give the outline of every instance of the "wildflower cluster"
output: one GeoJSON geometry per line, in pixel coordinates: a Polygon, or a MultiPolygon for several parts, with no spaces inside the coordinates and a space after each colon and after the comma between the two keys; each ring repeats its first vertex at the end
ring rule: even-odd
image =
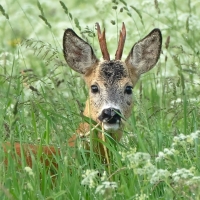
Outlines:
{"type": "Polygon", "coordinates": [[[136,174],[143,175],[150,175],[154,173],[156,169],[156,167],[151,163],[150,158],[151,158],[149,154],[147,153],[140,152],[136,152],[136,149],[131,148],[130,151],[124,152],[120,152],[120,153],[122,156],[122,161],[127,161],[128,163],[128,167],[129,169],[133,169],[136,174]]]}
{"type": "Polygon", "coordinates": [[[118,186],[116,182],[112,182],[108,180],[108,176],[106,172],[104,171],[100,177],[99,173],[100,175],[99,171],[87,169],[82,176],[83,178],[83,180],[81,182],[82,185],[85,185],[89,187],[90,189],[95,188],[95,194],[99,194],[102,195],[110,193],[112,193],[113,190],[117,189],[118,186]]]}
{"type": "Polygon", "coordinates": [[[154,173],[154,175],[153,173],[150,179],[150,183],[153,184],[155,184],[161,181],[166,180],[167,180],[168,177],[169,179],[170,173],[168,170],[161,169],[157,169],[154,173]]]}
{"type": "Polygon", "coordinates": [[[135,174],[142,175],[146,175],[147,180],[152,184],[156,184],[157,182],[167,180],[167,179],[170,175],[170,173],[168,170],[158,169],[157,170],[156,166],[151,163],[151,158],[149,154],[148,153],[138,152],[137,153],[135,149],[130,149],[130,151],[126,152],[120,152],[120,153],[122,156],[122,161],[127,161],[128,163],[128,168],[134,170],[135,174]]]}
{"type": "Polygon", "coordinates": [[[176,169],[178,170],[172,174],[172,177],[175,183],[176,181],[177,183],[181,181],[182,180],[186,180],[191,178],[195,176],[194,175],[191,170],[190,170],[184,168],[180,169],[176,169]]]}
{"type": "Polygon", "coordinates": [[[165,148],[163,152],[159,152],[157,157],[156,160],[158,162],[164,159],[166,159],[179,153],[179,152],[178,148],[182,147],[184,148],[189,147],[190,149],[193,144],[194,146],[194,141],[198,138],[200,137],[200,131],[196,131],[188,135],[180,134],[179,135],[174,137],[173,140],[173,144],[172,142],[171,148],[165,148]]]}
{"type": "MultiPolygon", "coordinates": [[[[34,178],[35,175],[32,169],[33,168],[31,168],[28,166],[27,165],[24,169],[25,171],[28,175],[30,177],[34,178]]],[[[32,181],[30,182],[26,182],[24,188],[31,191],[34,191],[32,183],[32,181]]]]}
{"type": "Polygon", "coordinates": [[[159,152],[158,155],[157,159],[156,157],[156,162],[158,162],[164,159],[174,155],[176,154],[176,150],[173,148],[168,149],[170,148],[164,148],[164,150],[159,152]]]}
{"type": "Polygon", "coordinates": [[[180,193],[183,193],[182,188],[184,188],[184,191],[189,190],[186,192],[192,192],[193,196],[200,188],[200,176],[195,176],[194,172],[194,168],[193,167],[189,169],[181,168],[183,169],[177,169],[172,175],[173,182],[174,184],[174,188],[177,188],[175,189],[180,190],[180,193]]]}
{"type": "Polygon", "coordinates": [[[142,194],[144,193],[140,194],[136,194],[134,198],[136,200],[145,200],[149,199],[149,196],[146,194],[142,194]]]}
{"type": "Polygon", "coordinates": [[[194,132],[188,135],[181,134],[177,136],[175,136],[173,140],[172,147],[174,147],[178,145],[183,145],[181,146],[186,145],[188,144],[193,145],[195,140],[196,139],[200,137],[200,131],[195,131],[197,132],[194,132]]]}
{"type": "Polygon", "coordinates": [[[99,185],[96,187],[96,189],[95,193],[99,193],[99,194],[103,195],[109,190],[113,190],[117,188],[118,186],[116,182],[113,182],[105,181],[103,182],[99,185]]]}
{"type": "Polygon", "coordinates": [[[96,186],[98,183],[98,173],[100,172],[93,170],[87,169],[82,176],[83,178],[83,180],[81,182],[82,185],[86,185],[90,188],[92,188],[96,187],[96,186]]]}
{"type": "MultiPolygon", "coordinates": [[[[120,152],[122,157],[122,161],[125,162],[129,169],[133,169],[135,174],[140,176],[143,175],[147,182],[155,186],[161,182],[167,183],[167,185],[171,185],[176,190],[178,194],[183,195],[186,190],[191,194],[195,194],[200,188],[200,176],[196,175],[197,171],[193,166],[189,169],[184,168],[177,168],[176,162],[174,162],[174,159],[169,159],[173,157],[173,156],[181,154],[182,157],[185,152],[189,157],[190,152],[188,151],[195,149],[194,147],[197,143],[200,136],[200,131],[196,131],[188,135],[181,134],[173,138],[172,144],[170,148],[166,148],[162,151],[158,153],[158,156],[155,160],[157,163],[163,160],[165,161],[165,169],[159,169],[154,165],[151,157],[148,153],[136,152],[136,149],[130,149],[130,151],[124,152],[120,152]]],[[[135,199],[140,199],[140,196],[135,197],[135,199]]]]}
{"type": "Polygon", "coordinates": [[[29,167],[27,165],[24,169],[28,174],[30,176],[34,176],[33,170],[29,167]]]}

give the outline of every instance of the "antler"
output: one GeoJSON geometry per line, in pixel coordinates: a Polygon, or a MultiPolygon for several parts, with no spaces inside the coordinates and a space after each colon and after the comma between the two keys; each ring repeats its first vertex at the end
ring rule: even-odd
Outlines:
{"type": "Polygon", "coordinates": [[[99,41],[100,46],[103,57],[104,60],[108,60],[109,62],[110,58],[110,55],[109,55],[106,43],[105,32],[105,28],[102,34],[101,31],[99,24],[100,23],[96,23],[96,27],[99,41]]]}
{"type": "Polygon", "coordinates": [[[115,60],[120,60],[122,56],[124,46],[126,37],[126,30],[124,22],[122,24],[122,30],[120,32],[120,36],[118,44],[118,46],[115,56],[115,60]]]}

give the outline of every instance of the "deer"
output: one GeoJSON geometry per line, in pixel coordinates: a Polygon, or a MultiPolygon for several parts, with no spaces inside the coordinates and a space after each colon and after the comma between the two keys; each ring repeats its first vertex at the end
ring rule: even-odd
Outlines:
{"type": "MultiPolygon", "coordinates": [[[[88,98],[85,104],[85,108],[82,115],[89,118],[97,124],[92,128],[90,123],[86,122],[82,122],[77,129],[75,135],[74,133],[68,141],[68,147],[75,147],[79,144],[76,142],[80,139],[83,141],[85,150],[90,148],[90,141],[84,139],[89,136],[91,140],[105,141],[104,135],[104,130],[111,138],[116,141],[119,142],[123,135],[123,128],[126,120],[130,117],[133,106],[133,98],[132,91],[143,73],[145,73],[152,69],[156,64],[161,54],[162,40],[162,36],[161,31],[157,28],[153,29],[148,35],[134,44],[127,57],[124,61],[121,60],[125,43],[126,35],[125,23],[122,23],[122,28],[120,31],[118,45],[114,59],[111,59],[108,50],[106,41],[105,30],[101,31],[99,23],[96,23],[97,34],[103,59],[103,60],[98,59],[95,54],[93,49],[90,44],[78,36],[73,30],[69,28],[64,31],[63,40],[63,54],[67,64],[70,68],[78,73],[83,77],[89,92],[88,98]],[[103,131],[95,131],[93,130],[99,126],[103,131]]],[[[36,155],[40,146],[15,143],[12,145],[8,143],[3,144],[4,152],[7,152],[10,147],[14,148],[16,153],[21,156],[22,148],[28,165],[32,166],[30,150],[32,154],[36,155]]],[[[56,154],[60,155],[60,150],[53,146],[42,146],[43,155],[44,154],[49,157],[56,154]]],[[[96,153],[108,159],[107,151],[103,143],[98,142],[98,147],[94,145],[92,150],[96,153]]],[[[42,161],[49,165],[45,158],[40,157],[41,161],[42,161]]],[[[52,164],[57,167],[56,161],[52,164]]]]}

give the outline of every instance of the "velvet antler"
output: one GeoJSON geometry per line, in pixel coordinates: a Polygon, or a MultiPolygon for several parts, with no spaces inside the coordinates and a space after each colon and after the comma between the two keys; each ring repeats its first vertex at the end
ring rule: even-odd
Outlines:
{"type": "Polygon", "coordinates": [[[122,30],[120,31],[120,35],[119,39],[118,46],[115,56],[115,60],[120,60],[122,56],[124,46],[126,37],[126,30],[125,25],[126,24],[122,23],[122,30]]]}
{"type": "Polygon", "coordinates": [[[106,60],[110,61],[110,55],[109,55],[106,43],[105,30],[101,33],[101,31],[99,23],[96,23],[96,26],[98,38],[101,50],[103,57],[104,60],[106,60]]]}

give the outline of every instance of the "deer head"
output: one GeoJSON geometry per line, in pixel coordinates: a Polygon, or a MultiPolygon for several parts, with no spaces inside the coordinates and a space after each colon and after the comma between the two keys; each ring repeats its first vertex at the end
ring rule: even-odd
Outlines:
{"type": "Polygon", "coordinates": [[[154,67],[158,60],[160,55],[162,43],[162,36],[159,29],[152,30],[146,37],[134,44],[128,56],[124,62],[121,59],[126,36],[126,31],[124,23],[123,23],[118,45],[114,60],[110,60],[110,56],[106,46],[105,29],[102,33],[99,25],[97,22],[97,33],[103,57],[102,62],[96,57],[92,48],[88,43],[83,40],[71,29],[65,30],[63,38],[63,50],[65,59],[70,68],[83,75],[85,81],[89,89],[89,98],[87,99],[85,109],[83,114],[86,116],[91,118],[98,123],[101,122],[105,130],[112,135],[115,133],[115,137],[118,141],[121,137],[121,129],[124,121],[130,116],[133,104],[132,95],[132,91],[141,74],[145,73],[154,67]]]}

